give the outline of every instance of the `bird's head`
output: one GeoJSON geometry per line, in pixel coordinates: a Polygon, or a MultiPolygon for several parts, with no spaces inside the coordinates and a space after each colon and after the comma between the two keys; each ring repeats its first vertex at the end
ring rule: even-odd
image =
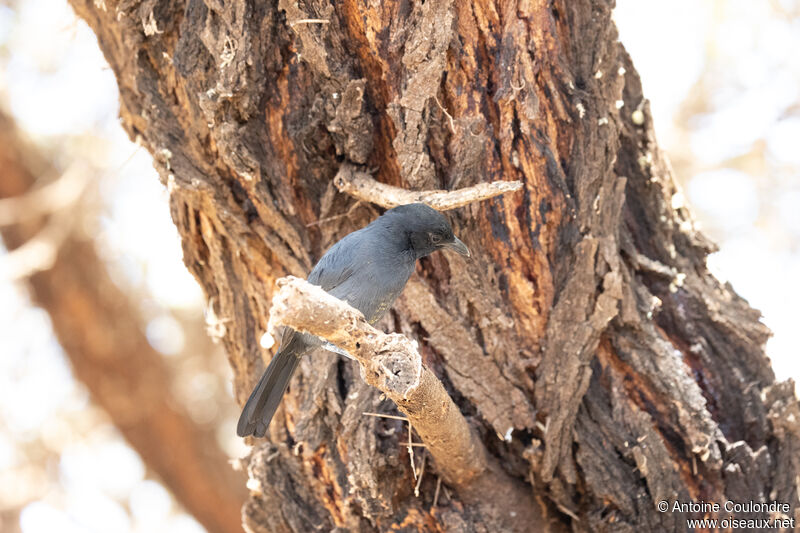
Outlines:
{"type": "Polygon", "coordinates": [[[395,207],[384,214],[395,226],[402,229],[417,259],[424,257],[439,249],[450,249],[464,256],[470,256],[469,250],[465,244],[454,235],[451,225],[443,214],[424,204],[416,203],[395,207]]]}

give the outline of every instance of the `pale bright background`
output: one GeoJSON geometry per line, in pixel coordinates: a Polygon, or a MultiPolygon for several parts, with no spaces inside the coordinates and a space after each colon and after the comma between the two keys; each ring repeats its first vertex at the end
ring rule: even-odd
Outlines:
{"type": "MultiPolygon", "coordinates": [[[[800,81],[800,6],[797,1],[619,0],[616,15],[621,40],[632,55],[651,105],[660,144],[667,150],[697,220],[722,250],[709,259],[710,267],[764,314],[764,321],[775,334],[766,347],[779,378],[800,377],[798,306],[800,299],[800,81]]],[[[185,316],[202,318],[202,293],[182,265],[177,234],[169,217],[165,193],[150,163],[150,156],[129,141],[117,123],[117,92],[114,77],[102,58],[91,30],[76,19],[64,0],[19,0],[13,9],[0,5],[0,104],[11,112],[19,125],[64,168],[73,157],[85,160],[96,170],[97,213],[89,224],[116,280],[141,302],[150,342],[180,369],[176,392],[199,423],[220,420],[219,443],[234,458],[246,450],[234,435],[235,409],[230,391],[229,372],[221,354],[216,368],[193,368],[192,355],[183,353],[185,316]]],[[[31,305],[24,285],[0,277],[0,530],[29,533],[72,532],[155,532],[196,533],[204,530],[194,519],[185,514],[109,422],[107,415],[91,403],[84,387],[72,377],[69,365],[51,330],[47,314],[31,305]]],[[[0,247],[0,272],[5,251],[0,247]]]]}

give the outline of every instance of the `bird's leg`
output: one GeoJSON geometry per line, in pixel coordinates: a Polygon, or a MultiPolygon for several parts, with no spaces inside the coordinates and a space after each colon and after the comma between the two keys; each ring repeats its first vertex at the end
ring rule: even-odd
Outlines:
{"type": "Polygon", "coordinates": [[[322,348],[329,351],[346,357],[351,360],[356,360],[353,356],[346,351],[327,341],[325,341],[322,346],[322,348]]]}

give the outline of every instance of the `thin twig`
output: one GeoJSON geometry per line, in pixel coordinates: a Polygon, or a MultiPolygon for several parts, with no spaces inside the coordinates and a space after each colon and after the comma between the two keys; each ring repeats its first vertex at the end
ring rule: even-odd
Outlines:
{"type": "Polygon", "coordinates": [[[289,26],[293,26],[301,24],[329,24],[330,20],[326,19],[310,18],[300,19],[289,22],[289,26]]]}
{"type": "Polygon", "coordinates": [[[410,423],[408,425],[408,441],[407,448],[410,458],[411,466],[415,481],[418,479],[418,476],[415,464],[415,460],[414,451],[411,434],[412,430],[410,423]]]}
{"type": "Polygon", "coordinates": [[[437,96],[433,96],[437,104],[444,114],[448,117],[450,125],[451,132],[454,134],[456,133],[454,124],[454,120],[453,118],[450,114],[443,106],[440,102],[437,96]]]}
{"type": "Polygon", "coordinates": [[[141,142],[139,137],[137,136],[135,147],[131,154],[117,167],[115,174],[120,174],[141,149],[142,147],[141,142]]]}
{"type": "Polygon", "coordinates": [[[438,476],[435,490],[433,502],[431,508],[432,509],[436,507],[438,503],[438,500],[440,492],[442,480],[442,476],[438,476]]]}
{"type": "Polygon", "coordinates": [[[354,210],[363,203],[359,200],[354,203],[348,210],[346,213],[332,216],[317,220],[317,221],[306,224],[306,227],[310,227],[318,225],[332,221],[338,219],[350,216],[354,210]]]}
{"type": "Polygon", "coordinates": [[[422,480],[424,475],[427,455],[423,453],[422,460],[418,478],[414,489],[415,497],[419,497],[419,491],[422,480]]]}
{"type": "Polygon", "coordinates": [[[362,415],[377,417],[383,418],[394,419],[404,421],[408,421],[408,418],[394,415],[383,414],[379,413],[366,412],[362,412],[362,415]]]}
{"type": "MultiPolygon", "coordinates": [[[[392,415],[382,414],[380,413],[362,412],[362,415],[371,416],[381,418],[393,419],[408,422],[408,418],[392,415]]],[[[424,443],[410,442],[404,445],[408,448],[408,446],[425,448],[428,446],[424,443]]]]}

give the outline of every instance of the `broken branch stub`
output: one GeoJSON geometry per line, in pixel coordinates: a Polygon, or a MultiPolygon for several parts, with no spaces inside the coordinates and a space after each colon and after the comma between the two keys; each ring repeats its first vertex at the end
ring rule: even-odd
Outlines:
{"type": "Polygon", "coordinates": [[[334,179],[334,183],[339,191],[347,194],[359,200],[389,208],[412,203],[423,203],[439,211],[449,210],[518,190],[522,187],[522,181],[499,181],[488,183],[481,183],[468,187],[451,191],[441,190],[412,191],[388,185],[374,180],[368,173],[360,171],[351,165],[343,164],[334,179]]]}
{"type": "Polygon", "coordinates": [[[282,325],[323,338],[351,354],[360,364],[362,377],[369,384],[379,389],[398,406],[425,443],[439,470],[448,482],[455,487],[466,486],[488,468],[485,450],[437,377],[423,364],[414,342],[399,334],[385,334],[368,324],[360,312],[316,286],[301,279],[290,276],[277,281],[279,290],[273,298],[268,329],[271,333],[282,325]]]}

